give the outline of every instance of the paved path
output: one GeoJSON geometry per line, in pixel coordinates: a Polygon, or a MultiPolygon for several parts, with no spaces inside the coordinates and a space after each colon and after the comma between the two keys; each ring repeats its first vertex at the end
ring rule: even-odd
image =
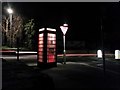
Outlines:
{"type": "Polygon", "coordinates": [[[51,78],[52,76],[55,86],[56,89],[61,88],[104,88],[102,89],[107,88],[115,88],[113,89],[118,90],[120,89],[120,85],[119,80],[120,82],[120,76],[114,73],[110,72],[106,72],[106,78],[104,78],[104,75],[102,70],[94,67],[91,67],[83,63],[84,64],[72,62],[68,62],[66,63],[68,64],[64,65],[59,64],[58,67],[53,68],[46,70],[43,71],[43,73],[48,74],[51,78]]]}

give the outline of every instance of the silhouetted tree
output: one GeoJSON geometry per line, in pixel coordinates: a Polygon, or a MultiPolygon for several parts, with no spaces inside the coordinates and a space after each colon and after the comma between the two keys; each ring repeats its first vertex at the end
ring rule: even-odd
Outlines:
{"type": "Polygon", "coordinates": [[[34,19],[30,19],[29,21],[25,23],[23,32],[24,36],[24,40],[23,43],[26,48],[31,49],[33,48],[33,43],[35,31],[34,26],[35,26],[34,19]]]}

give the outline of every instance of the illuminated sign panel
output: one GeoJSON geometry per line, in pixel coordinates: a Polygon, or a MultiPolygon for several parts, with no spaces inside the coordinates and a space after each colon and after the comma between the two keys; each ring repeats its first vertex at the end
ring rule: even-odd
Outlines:
{"type": "Polygon", "coordinates": [[[100,50],[98,50],[97,53],[98,58],[102,58],[102,51],[100,50]]]}
{"type": "Polygon", "coordinates": [[[43,31],[45,30],[45,28],[43,28],[38,30],[40,31],[38,32],[43,31]]]}
{"type": "Polygon", "coordinates": [[[48,31],[56,31],[56,29],[47,28],[48,31]]]}
{"type": "Polygon", "coordinates": [[[115,59],[120,59],[120,51],[119,50],[115,50],[115,59]]]}

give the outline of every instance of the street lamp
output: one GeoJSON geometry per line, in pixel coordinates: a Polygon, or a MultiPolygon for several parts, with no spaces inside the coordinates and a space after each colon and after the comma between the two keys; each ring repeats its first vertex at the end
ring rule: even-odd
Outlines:
{"type": "Polygon", "coordinates": [[[63,64],[66,64],[66,56],[65,43],[65,35],[68,29],[68,24],[63,24],[63,26],[60,26],[61,30],[63,33],[63,38],[64,50],[63,49],[64,56],[64,60],[63,58],[64,62],[63,64]]]}
{"type": "Polygon", "coordinates": [[[11,36],[12,24],[12,18],[13,10],[10,8],[8,8],[7,11],[9,13],[10,21],[10,48],[11,46],[11,36]]]}

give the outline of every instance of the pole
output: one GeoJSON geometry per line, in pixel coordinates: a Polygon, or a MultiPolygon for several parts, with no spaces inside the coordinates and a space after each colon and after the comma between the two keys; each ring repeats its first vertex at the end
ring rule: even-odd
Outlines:
{"type": "Polygon", "coordinates": [[[17,36],[17,61],[19,61],[19,38],[17,36]]]}
{"type": "Polygon", "coordinates": [[[101,20],[101,34],[102,46],[102,52],[103,64],[103,68],[104,78],[106,74],[106,66],[105,63],[106,65],[105,61],[105,57],[104,44],[104,36],[102,23],[102,17],[101,20]]]}
{"type": "Polygon", "coordinates": [[[64,50],[63,49],[64,57],[63,55],[64,59],[62,60],[64,60],[63,64],[66,64],[66,55],[65,44],[65,35],[63,35],[63,38],[64,50]]]}
{"type": "Polygon", "coordinates": [[[11,46],[11,38],[12,26],[12,14],[10,14],[10,48],[11,46]]]}

